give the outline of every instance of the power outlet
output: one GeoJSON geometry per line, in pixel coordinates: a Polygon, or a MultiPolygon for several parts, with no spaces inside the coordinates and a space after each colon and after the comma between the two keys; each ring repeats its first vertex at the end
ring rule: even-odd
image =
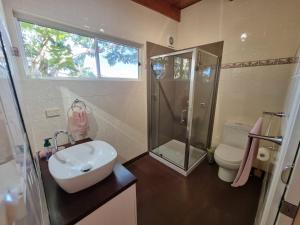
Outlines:
{"type": "Polygon", "coordinates": [[[48,118],[59,117],[60,115],[60,109],[58,108],[50,108],[45,110],[46,118],[48,118]]]}

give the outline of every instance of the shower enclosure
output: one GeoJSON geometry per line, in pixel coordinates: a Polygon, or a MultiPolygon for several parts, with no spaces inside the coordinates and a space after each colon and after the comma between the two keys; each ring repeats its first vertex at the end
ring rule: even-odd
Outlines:
{"type": "Polygon", "coordinates": [[[219,75],[220,57],[200,48],[193,48],[162,55],[154,56],[150,58],[150,83],[148,92],[149,98],[149,139],[150,155],[184,175],[188,175],[206,156],[206,149],[210,147],[211,142],[214,114],[218,82],[219,75]]]}

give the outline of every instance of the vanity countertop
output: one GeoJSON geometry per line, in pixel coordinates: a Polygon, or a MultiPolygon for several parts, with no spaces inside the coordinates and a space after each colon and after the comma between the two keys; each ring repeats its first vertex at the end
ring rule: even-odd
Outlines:
{"type": "MultiPolygon", "coordinates": [[[[84,190],[73,194],[69,194],[59,187],[58,185],[52,177],[48,169],[48,162],[40,158],[39,163],[44,188],[50,219],[51,225],[70,225],[76,223],[100,207],[126,189],[137,182],[137,178],[122,165],[118,163],[115,166],[112,174],[100,182],[84,190]]],[[[92,139],[84,139],[77,144],[89,141],[92,139]]]]}

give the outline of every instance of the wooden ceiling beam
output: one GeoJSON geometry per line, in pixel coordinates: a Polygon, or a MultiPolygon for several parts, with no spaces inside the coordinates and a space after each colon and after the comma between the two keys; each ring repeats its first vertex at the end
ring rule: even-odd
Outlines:
{"type": "Polygon", "coordinates": [[[200,0],[180,0],[178,6],[181,10],[182,9],[192,5],[196,3],[202,1],[200,0]]]}
{"type": "Polygon", "coordinates": [[[131,0],[133,1],[148,8],[149,8],[162,14],[179,22],[180,22],[180,9],[171,4],[167,1],[163,0],[131,0]]]}

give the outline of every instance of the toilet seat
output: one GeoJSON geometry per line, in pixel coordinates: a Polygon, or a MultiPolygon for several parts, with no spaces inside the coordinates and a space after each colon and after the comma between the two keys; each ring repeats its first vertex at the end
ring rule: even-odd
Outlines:
{"type": "Polygon", "coordinates": [[[224,144],[220,144],[215,151],[215,153],[214,155],[216,159],[216,161],[220,161],[224,164],[232,165],[233,166],[239,166],[243,158],[244,154],[245,151],[242,149],[224,144]]]}

